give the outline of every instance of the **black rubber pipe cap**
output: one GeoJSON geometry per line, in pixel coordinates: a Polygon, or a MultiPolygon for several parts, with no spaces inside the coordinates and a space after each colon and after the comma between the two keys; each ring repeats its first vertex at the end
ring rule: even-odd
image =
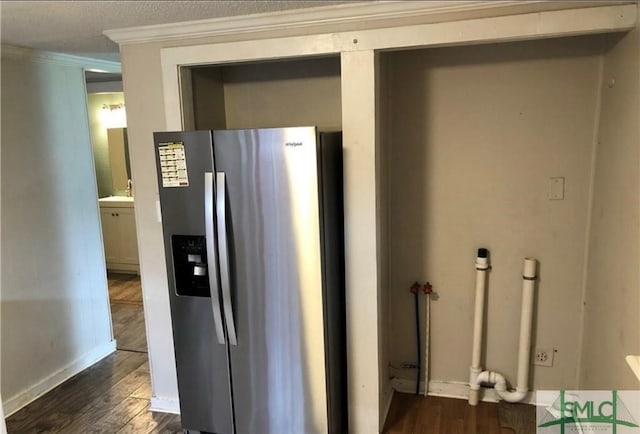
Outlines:
{"type": "Polygon", "coordinates": [[[484,248],[479,248],[477,253],[477,257],[482,258],[487,258],[488,256],[488,249],[484,248]]]}

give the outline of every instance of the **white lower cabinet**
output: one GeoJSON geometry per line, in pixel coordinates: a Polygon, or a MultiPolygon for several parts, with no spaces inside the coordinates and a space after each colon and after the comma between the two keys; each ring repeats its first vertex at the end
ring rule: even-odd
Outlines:
{"type": "Polygon", "coordinates": [[[139,272],[139,262],[134,209],[131,207],[120,207],[106,206],[101,203],[100,207],[103,237],[106,265],[108,270],[130,272],[139,272]]]}

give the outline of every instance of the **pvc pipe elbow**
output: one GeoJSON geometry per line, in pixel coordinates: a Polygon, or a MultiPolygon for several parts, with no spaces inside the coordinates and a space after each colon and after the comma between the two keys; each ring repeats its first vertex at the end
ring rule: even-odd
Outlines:
{"type": "Polygon", "coordinates": [[[490,383],[490,372],[486,371],[481,371],[477,369],[471,368],[471,371],[469,385],[472,390],[480,390],[480,383],[490,383]]]}
{"type": "Polygon", "coordinates": [[[496,388],[497,394],[504,400],[511,403],[521,402],[528,394],[528,390],[524,389],[517,389],[514,391],[501,391],[496,388]]]}
{"type": "Polygon", "coordinates": [[[480,373],[476,379],[476,384],[477,382],[478,386],[482,383],[492,383],[490,374],[492,373],[488,371],[484,371],[480,373]]]}
{"type": "Polygon", "coordinates": [[[522,401],[526,397],[528,393],[528,389],[519,387],[517,387],[515,391],[511,391],[507,390],[507,385],[506,380],[502,374],[495,372],[491,372],[490,379],[494,384],[494,389],[500,398],[508,402],[513,403],[522,401]]]}
{"type": "Polygon", "coordinates": [[[470,390],[468,403],[472,406],[477,406],[479,401],[480,387],[480,383],[487,380],[483,380],[487,373],[486,372],[482,372],[480,368],[470,367],[470,377],[469,384],[470,390]]]}
{"type": "Polygon", "coordinates": [[[473,406],[477,405],[479,400],[480,384],[484,382],[488,382],[489,372],[486,371],[482,372],[478,369],[470,368],[470,378],[469,385],[470,389],[469,400],[469,404],[473,406]]]}
{"type": "Polygon", "coordinates": [[[494,384],[494,389],[497,391],[502,390],[506,390],[506,381],[504,377],[499,373],[495,372],[491,371],[493,372],[488,372],[488,382],[492,384],[494,384]]]}

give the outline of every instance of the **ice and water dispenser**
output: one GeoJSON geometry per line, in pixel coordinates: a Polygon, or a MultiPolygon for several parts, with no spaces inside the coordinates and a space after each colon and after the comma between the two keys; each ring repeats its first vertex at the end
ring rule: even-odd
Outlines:
{"type": "Polygon", "coordinates": [[[171,235],[176,292],[178,296],[193,296],[210,297],[209,275],[208,274],[206,244],[204,236],[171,235]]]}

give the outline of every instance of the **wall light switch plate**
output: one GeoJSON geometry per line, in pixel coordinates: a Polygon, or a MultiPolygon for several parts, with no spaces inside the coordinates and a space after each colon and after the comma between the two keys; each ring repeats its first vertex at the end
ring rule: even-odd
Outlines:
{"type": "Polygon", "coordinates": [[[564,200],[564,191],[565,177],[550,177],[548,183],[548,200],[564,200]]]}

